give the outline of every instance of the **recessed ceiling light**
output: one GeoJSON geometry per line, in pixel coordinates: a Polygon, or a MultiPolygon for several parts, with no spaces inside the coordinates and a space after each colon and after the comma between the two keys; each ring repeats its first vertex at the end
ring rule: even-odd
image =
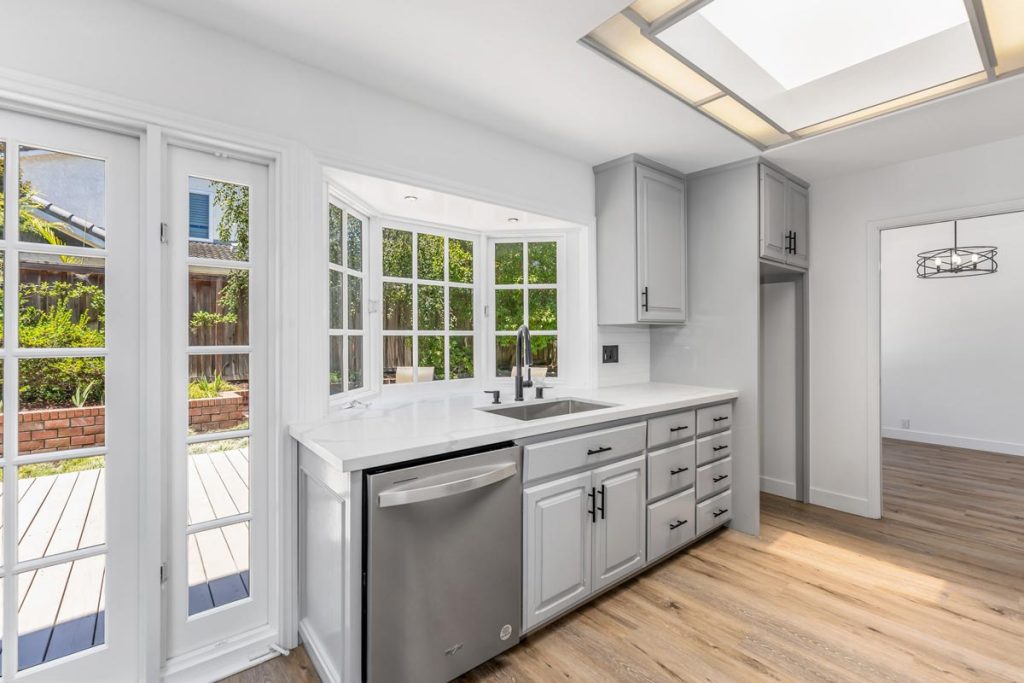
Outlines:
{"type": "Polygon", "coordinates": [[[516,217],[510,217],[506,220],[510,223],[518,223],[519,221],[520,220],[516,217]]]}
{"type": "Polygon", "coordinates": [[[403,199],[410,202],[414,202],[418,200],[418,196],[409,194],[411,195],[405,195],[403,199]]]}

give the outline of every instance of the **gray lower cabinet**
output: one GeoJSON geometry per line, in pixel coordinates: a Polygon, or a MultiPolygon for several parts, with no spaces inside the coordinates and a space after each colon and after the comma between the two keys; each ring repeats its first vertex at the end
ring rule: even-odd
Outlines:
{"type": "Polygon", "coordinates": [[[647,533],[647,556],[649,563],[685,545],[695,537],[696,531],[694,519],[695,513],[694,491],[692,487],[687,490],[648,506],[647,533]]]}
{"type": "Polygon", "coordinates": [[[646,498],[646,457],[642,454],[626,460],[524,489],[524,606],[523,631],[528,630],[564,612],[587,598],[594,590],[598,590],[641,568],[646,560],[645,514],[646,498]]]}

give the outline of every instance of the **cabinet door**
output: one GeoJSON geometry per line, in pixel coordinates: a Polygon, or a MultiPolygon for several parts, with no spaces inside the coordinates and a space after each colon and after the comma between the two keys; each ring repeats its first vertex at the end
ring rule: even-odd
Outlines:
{"type": "Polygon", "coordinates": [[[641,455],[622,462],[600,468],[593,472],[593,484],[596,495],[597,511],[594,535],[593,590],[599,590],[644,565],[646,554],[645,513],[646,497],[645,493],[646,479],[645,456],[641,455]]]}
{"type": "Polygon", "coordinates": [[[638,322],[684,322],[686,315],[686,266],[685,201],[683,180],[642,166],[637,166],[637,292],[638,322]]]}
{"type": "Polygon", "coordinates": [[[789,182],[784,176],[761,164],[760,169],[760,200],[761,204],[760,219],[760,232],[761,257],[786,263],[787,258],[786,245],[787,247],[786,235],[790,230],[786,206],[789,182]]]}
{"type": "Polygon", "coordinates": [[[787,205],[788,223],[795,236],[793,244],[793,251],[786,255],[788,264],[804,268],[808,268],[808,232],[809,214],[808,193],[806,189],[789,180],[787,190],[787,205]]]}
{"type": "Polygon", "coordinates": [[[590,513],[592,473],[586,472],[529,488],[524,491],[524,631],[568,609],[587,597],[591,592],[592,519],[590,513]]]}

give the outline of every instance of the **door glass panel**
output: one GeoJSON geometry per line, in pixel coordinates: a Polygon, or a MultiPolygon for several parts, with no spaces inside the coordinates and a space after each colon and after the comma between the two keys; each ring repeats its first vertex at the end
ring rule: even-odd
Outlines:
{"type": "Polygon", "coordinates": [[[18,611],[18,645],[19,671],[103,644],[105,640],[104,584],[106,563],[104,554],[18,574],[18,583],[20,605],[18,611]]]}
{"type": "MultiPolygon", "coordinates": [[[[4,201],[6,169],[6,143],[0,141],[0,206],[5,206],[4,201]]],[[[4,211],[0,211],[0,239],[4,239],[5,235],[4,232],[5,220],[4,211]]]]}
{"type": "MultiPolygon", "coordinates": [[[[3,348],[4,339],[3,322],[4,304],[5,252],[0,251],[0,348],[3,348]]],[[[2,207],[2,201],[3,195],[0,191],[0,207],[2,207]]],[[[0,223],[0,235],[2,235],[2,223],[0,223]]],[[[1,176],[0,183],[3,182],[1,176]]],[[[1,209],[0,214],[4,214],[1,209]]],[[[0,176],[3,174],[0,171],[0,176]]]]}
{"type": "Polygon", "coordinates": [[[53,254],[21,253],[19,267],[19,342],[22,347],[43,348],[99,348],[104,346],[105,308],[105,259],[53,254]]]}
{"type": "Polygon", "coordinates": [[[101,160],[39,148],[21,146],[20,151],[20,186],[19,209],[20,239],[25,242],[106,249],[105,163],[101,160]]]}
{"type": "Polygon", "coordinates": [[[201,266],[189,266],[189,344],[195,346],[245,345],[249,342],[248,270],[220,268],[201,266]]]}
{"type": "Polygon", "coordinates": [[[105,540],[106,508],[106,492],[104,472],[105,457],[99,455],[37,463],[18,467],[18,560],[25,561],[103,544],[105,540]]]}
{"type": "Polygon", "coordinates": [[[249,354],[191,354],[189,360],[189,375],[188,398],[189,432],[193,434],[232,431],[249,428],[249,354]]]}
{"type": "Polygon", "coordinates": [[[18,427],[19,455],[30,455],[105,445],[105,359],[101,357],[60,357],[56,358],[31,358],[19,360],[19,400],[18,427]]]}
{"type": "MultiPolygon", "coordinates": [[[[192,258],[244,262],[249,261],[249,188],[243,185],[194,177],[189,177],[189,195],[209,196],[210,200],[204,203],[190,203],[189,226],[205,224],[208,228],[209,239],[190,239],[188,256],[192,258]]],[[[190,235],[198,233],[190,229],[190,235]]]]}
{"type": "Polygon", "coordinates": [[[188,612],[190,616],[249,597],[250,581],[249,522],[242,522],[194,533],[188,535],[188,612]]]}
{"type": "Polygon", "coordinates": [[[215,520],[249,512],[249,487],[250,477],[249,442],[247,437],[190,444],[188,448],[188,496],[187,523],[193,524],[215,520]]]}

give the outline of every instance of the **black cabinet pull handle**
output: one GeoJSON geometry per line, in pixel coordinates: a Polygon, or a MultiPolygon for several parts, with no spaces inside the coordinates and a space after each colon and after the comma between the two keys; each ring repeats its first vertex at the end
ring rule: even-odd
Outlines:
{"type": "Polygon", "coordinates": [[[723,474],[715,477],[713,477],[713,483],[716,483],[729,477],[727,476],[729,475],[723,474]]]}
{"type": "Polygon", "coordinates": [[[729,419],[729,417],[727,416],[721,416],[713,418],[713,422],[718,422],[720,421],[729,419]]]}
{"type": "Polygon", "coordinates": [[[648,300],[648,287],[644,286],[642,293],[642,307],[645,312],[649,311],[648,300]]]}
{"type": "Polygon", "coordinates": [[[682,526],[686,524],[688,520],[676,520],[678,521],[669,524],[669,530],[673,530],[682,526]]]}
{"type": "Polygon", "coordinates": [[[681,467],[683,468],[679,468],[670,470],[670,475],[675,475],[683,472],[688,471],[689,467],[681,467]]]}
{"type": "Polygon", "coordinates": [[[713,513],[713,517],[717,518],[718,517],[728,512],[728,509],[719,509],[719,510],[713,513]]]}
{"type": "Polygon", "coordinates": [[[605,519],[605,504],[606,486],[602,484],[601,489],[600,487],[601,505],[597,509],[601,514],[601,519],[605,519]]]}
{"type": "Polygon", "coordinates": [[[722,444],[724,445],[718,445],[713,447],[713,451],[716,452],[725,449],[726,449],[730,446],[722,444]]]}
{"type": "Polygon", "coordinates": [[[587,454],[590,455],[598,454],[612,450],[612,447],[599,447],[595,449],[588,449],[587,454]]]}
{"type": "Polygon", "coordinates": [[[595,491],[592,487],[588,494],[587,494],[589,501],[587,514],[591,516],[592,522],[596,522],[596,513],[595,508],[596,506],[595,491]]]}
{"type": "Polygon", "coordinates": [[[675,427],[670,428],[669,432],[675,432],[685,430],[689,428],[689,426],[685,425],[681,426],[675,427]]]}
{"type": "Polygon", "coordinates": [[[798,250],[797,247],[797,233],[793,230],[792,237],[792,249],[791,253],[796,254],[798,250]]]}

